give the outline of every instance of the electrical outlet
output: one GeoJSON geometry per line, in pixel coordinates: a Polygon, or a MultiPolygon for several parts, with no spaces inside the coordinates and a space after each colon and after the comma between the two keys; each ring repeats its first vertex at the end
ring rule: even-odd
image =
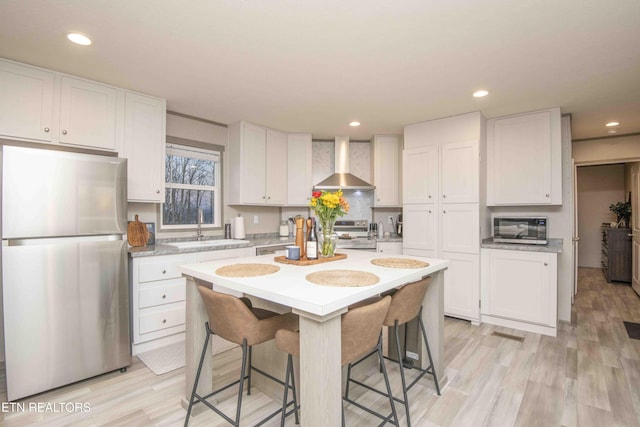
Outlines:
{"type": "Polygon", "coordinates": [[[259,217],[258,215],[254,215],[253,220],[253,224],[259,224],[259,217]]]}
{"type": "Polygon", "coordinates": [[[416,353],[410,351],[406,351],[406,357],[410,359],[417,360],[419,360],[419,355],[416,353]]]}
{"type": "Polygon", "coordinates": [[[388,223],[394,224],[393,223],[393,218],[392,216],[388,216],[388,223]]]}

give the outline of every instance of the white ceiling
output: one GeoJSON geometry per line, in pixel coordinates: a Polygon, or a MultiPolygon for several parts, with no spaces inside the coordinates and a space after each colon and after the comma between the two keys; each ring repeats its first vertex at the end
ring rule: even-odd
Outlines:
{"type": "Polygon", "coordinates": [[[365,140],[375,134],[400,133],[406,124],[479,110],[488,118],[556,106],[573,116],[573,139],[607,136],[606,121],[619,120],[618,134],[640,133],[640,0],[625,0],[275,0],[1,0],[0,5],[0,56],[167,98],[167,109],[227,124],[242,119],[291,132],[311,132],[316,139],[342,135],[365,140]],[[95,43],[89,47],[73,46],[64,36],[71,31],[85,32],[95,43]],[[488,98],[474,99],[470,94],[481,87],[490,91],[488,98]],[[349,128],[348,121],[361,120],[360,129],[349,128]]]}

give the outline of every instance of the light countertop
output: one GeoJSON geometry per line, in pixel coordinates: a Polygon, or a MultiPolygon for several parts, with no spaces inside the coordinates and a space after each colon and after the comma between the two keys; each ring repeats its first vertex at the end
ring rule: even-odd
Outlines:
{"type": "MultiPolygon", "coordinates": [[[[193,240],[193,238],[157,239],[155,245],[151,245],[142,247],[129,247],[129,254],[131,258],[142,257],[179,254],[221,250],[249,247],[261,247],[295,243],[295,237],[291,235],[287,237],[279,237],[277,233],[256,234],[249,235],[243,240],[247,240],[247,243],[225,245],[207,246],[187,248],[180,248],[164,244],[168,243],[193,240]]],[[[402,237],[394,236],[387,238],[376,239],[376,241],[383,242],[402,242],[402,237]]],[[[212,238],[207,238],[206,240],[212,240],[212,238]]],[[[220,237],[216,237],[214,240],[220,237]]]]}
{"type": "Polygon", "coordinates": [[[562,253],[563,239],[559,238],[552,238],[548,239],[548,243],[545,245],[521,244],[515,243],[495,243],[492,238],[486,238],[482,240],[481,248],[490,249],[513,250],[518,251],[541,252],[562,253]]]}
{"type": "Polygon", "coordinates": [[[449,264],[448,260],[425,258],[413,256],[393,255],[397,257],[422,260],[429,263],[428,267],[403,269],[377,266],[371,263],[372,259],[385,257],[372,252],[352,250],[344,250],[347,259],[305,266],[300,266],[275,262],[273,254],[254,257],[236,258],[232,260],[221,260],[180,266],[179,270],[186,275],[219,286],[277,303],[319,316],[323,316],[344,308],[351,304],[376,295],[388,290],[417,280],[447,268],[449,264]],[[364,271],[378,275],[379,283],[369,286],[341,287],[316,285],[306,280],[306,276],[310,273],[327,270],[347,270],[364,271]],[[280,268],[276,273],[255,277],[233,277],[219,276],[215,272],[218,268],[232,264],[241,264],[243,263],[259,263],[276,265],[280,268]]]}

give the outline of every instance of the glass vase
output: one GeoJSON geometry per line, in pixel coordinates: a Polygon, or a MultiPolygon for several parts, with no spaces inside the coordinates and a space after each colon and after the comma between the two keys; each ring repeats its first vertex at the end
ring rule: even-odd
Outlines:
{"type": "Polygon", "coordinates": [[[319,256],[325,258],[334,256],[337,237],[334,232],[335,219],[326,219],[318,218],[321,228],[321,232],[319,236],[319,241],[320,245],[319,250],[319,256]]]}

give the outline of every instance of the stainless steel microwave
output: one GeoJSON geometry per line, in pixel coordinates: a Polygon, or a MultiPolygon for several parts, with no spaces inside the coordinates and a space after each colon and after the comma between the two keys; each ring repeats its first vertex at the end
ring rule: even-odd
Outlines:
{"type": "Polygon", "coordinates": [[[543,245],[547,244],[547,217],[526,217],[504,216],[493,216],[492,233],[494,242],[501,243],[509,243],[532,244],[543,245]]]}

